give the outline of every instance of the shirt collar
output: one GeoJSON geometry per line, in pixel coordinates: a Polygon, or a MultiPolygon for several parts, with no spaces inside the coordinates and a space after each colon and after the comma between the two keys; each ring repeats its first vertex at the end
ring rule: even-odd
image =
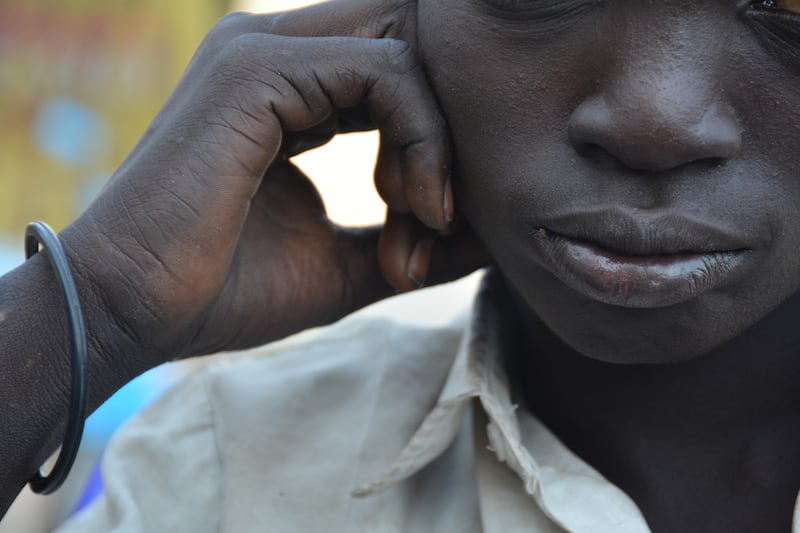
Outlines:
{"type": "Polygon", "coordinates": [[[469,325],[462,337],[454,362],[434,408],[424,419],[418,429],[396,459],[376,480],[353,491],[353,496],[364,497],[409,477],[428,465],[443,453],[456,437],[471,399],[479,400],[489,419],[487,428],[489,444],[499,460],[505,463],[522,478],[527,492],[534,494],[537,487],[538,467],[522,443],[520,435],[520,424],[515,412],[517,407],[511,400],[510,386],[502,366],[503,332],[497,285],[499,281],[496,272],[489,271],[483,279],[475,301],[469,325]]]}
{"type": "Polygon", "coordinates": [[[510,336],[506,334],[510,321],[508,304],[502,297],[503,291],[497,287],[501,281],[498,273],[490,270],[484,277],[474,303],[468,326],[463,334],[452,366],[436,403],[397,458],[376,480],[353,491],[355,497],[365,497],[410,477],[434,461],[451,445],[458,434],[470,404],[480,410],[476,416],[486,427],[486,438],[480,438],[496,458],[498,467],[504,462],[522,481],[522,488],[552,521],[565,531],[593,533],[612,531],[623,533],[645,533],[649,530],[639,510],[629,497],[570,451],[532,414],[518,410],[512,399],[511,387],[503,366],[504,356],[510,336]]]}

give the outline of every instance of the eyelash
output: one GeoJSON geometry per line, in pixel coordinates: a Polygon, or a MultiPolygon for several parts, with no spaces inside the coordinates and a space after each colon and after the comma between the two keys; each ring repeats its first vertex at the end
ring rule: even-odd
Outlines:
{"type": "Polygon", "coordinates": [[[751,1],[747,3],[752,7],[750,8],[780,10],[778,11],[787,12],[782,10],[777,6],[777,2],[774,0],[759,0],[751,1]]]}
{"type": "Polygon", "coordinates": [[[792,18],[800,18],[800,13],[784,9],[781,8],[776,0],[740,0],[738,8],[739,12],[762,13],[768,13],[779,16],[784,16],[792,18]]]}
{"type": "Polygon", "coordinates": [[[793,71],[800,73],[800,13],[779,9],[772,0],[747,0],[740,5],[740,12],[745,20],[759,37],[764,47],[773,55],[793,71]]]}

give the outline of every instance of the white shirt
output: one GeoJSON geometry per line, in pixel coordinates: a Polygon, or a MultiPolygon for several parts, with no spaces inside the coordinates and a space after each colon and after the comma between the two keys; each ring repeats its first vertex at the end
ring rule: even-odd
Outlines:
{"type": "MultiPolygon", "coordinates": [[[[500,365],[497,312],[485,286],[476,298],[474,308],[443,326],[396,323],[373,309],[362,311],[336,324],[234,357],[227,357],[189,378],[116,435],[102,463],[106,493],[100,502],[62,526],[57,532],[306,532],[459,532],[512,533],[516,532],[639,533],[650,531],[640,512],[629,497],[567,449],[536,417],[512,404],[508,382],[500,365]]],[[[800,533],[800,516],[795,511],[793,533],[800,533]]]]}

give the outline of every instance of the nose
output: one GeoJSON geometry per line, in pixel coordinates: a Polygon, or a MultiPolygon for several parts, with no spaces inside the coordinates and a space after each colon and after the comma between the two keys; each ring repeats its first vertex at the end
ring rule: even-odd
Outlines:
{"type": "Polygon", "coordinates": [[[677,64],[668,60],[665,64],[639,65],[608,76],[600,85],[599,90],[579,104],[570,117],[569,138],[576,150],[585,157],[599,159],[611,157],[631,169],[650,172],[661,172],[699,161],[717,164],[737,156],[742,146],[741,132],[732,110],[725,103],[719,91],[715,91],[708,70],[699,65],[677,64]]]}

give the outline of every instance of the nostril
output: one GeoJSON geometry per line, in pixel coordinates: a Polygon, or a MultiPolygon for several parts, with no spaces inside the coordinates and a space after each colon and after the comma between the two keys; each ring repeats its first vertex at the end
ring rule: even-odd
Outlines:
{"type": "Polygon", "coordinates": [[[588,158],[593,159],[600,157],[606,152],[601,146],[595,143],[584,143],[575,147],[577,152],[581,155],[588,158]]]}
{"type": "Polygon", "coordinates": [[[704,107],[693,101],[694,108],[688,109],[673,102],[665,103],[654,100],[609,98],[599,95],[590,98],[583,102],[574,110],[569,123],[569,141],[579,155],[596,162],[615,162],[631,169],[654,172],[661,172],[694,163],[717,166],[736,156],[741,148],[741,131],[735,118],[725,106],[711,103],[704,107]]]}
{"type": "Polygon", "coordinates": [[[701,165],[708,168],[713,168],[720,167],[724,165],[728,162],[730,158],[724,157],[712,157],[693,161],[689,163],[701,165]]]}
{"type": "Polygon", "coordinates": [[[575,151],[583,158],[596,164],[615,166],[621,165],[629,168],[648,167],[647,170],[652,171],[662,171],[671,170],[688,165],[696,165],[701,168],[716,168],[724,165],[729,159],[725,157],[712,157],[696,159],[676,160],[670,163],[663,164],[661,168],[656,168],[651,165],[648,165],[645,161],[637,162],[634,155],[630,154],[625,157],[621,157],[610,152],[601,145],[589,142],[580,144],[574,146],[575,151]]]}
{"type": "Polygon", "coordinates": [[[576,144],[574,146],[577,153],[584,158],[594,162],[607,162],[612,163],[616,161],[616,158],[603,147],[600,144],[588,142],[576,144]]]}

